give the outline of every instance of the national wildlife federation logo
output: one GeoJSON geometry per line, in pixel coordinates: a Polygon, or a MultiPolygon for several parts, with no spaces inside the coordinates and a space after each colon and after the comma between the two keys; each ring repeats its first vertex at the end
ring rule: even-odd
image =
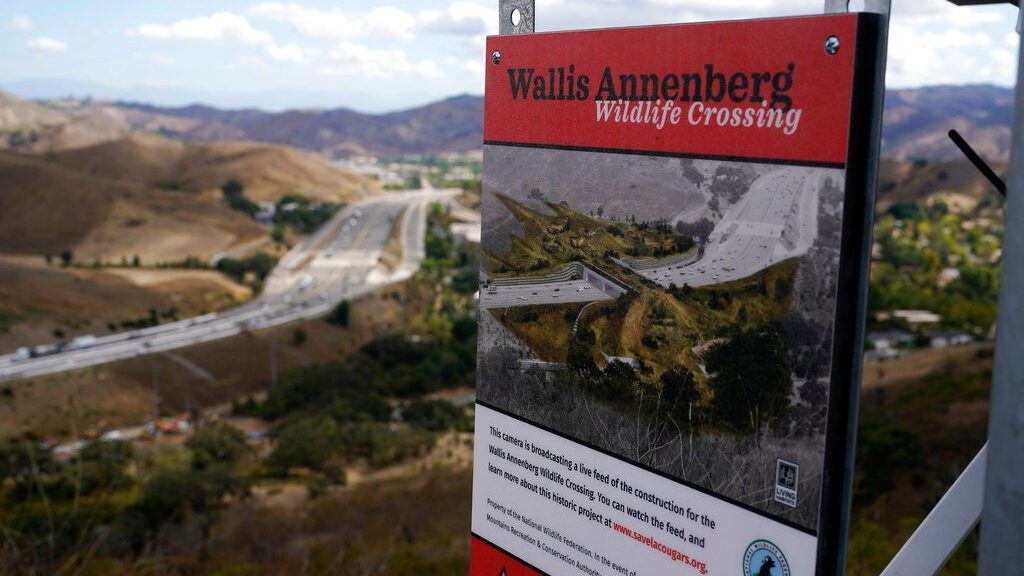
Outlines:
{"type": "Polygon", "coordinates": [[[780,548],[766,540],[756,540],[749,545],[744,555],[742,576],[792,576],[786,559],[780,548]]]}

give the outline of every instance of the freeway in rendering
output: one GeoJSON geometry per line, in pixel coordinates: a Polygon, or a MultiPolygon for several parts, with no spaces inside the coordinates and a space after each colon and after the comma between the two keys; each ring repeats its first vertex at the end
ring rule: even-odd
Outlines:
{"type": "Polygon", "coordinates": [[[799,173],[792,170],[782,169],[761,176],[752,184],[751,189],[740,202],[730,208],[715,227],[701,258],[677,257],[639,263],[617,260],[618,264],[665,287],[672,285],[697,287],[724,283],[748,277],[783,260],[804,254],[813,243],[817,232],[818,190],[824,185],[825,177],[821,172],[799,173]]]}
{"type": "Polygon", "coordinates": [[[338,213],[317,231],[283,257],[267,280],[262,294],[250,302],[221,313],[209,314],[152,327],[74,342],[55,352],[34,357],[16,354],[0,356],[0,382],[71,370],[194,345],[235,335],[246,329],[258,330],[325,314],[340,302],[408,278],[417,270],[424,256],[427,207],[434,202],[451,202],[458,191],[425,188],[421,190],[380,195],[354,203],[338,213]],[[397,229],[401,248],[401,262],[389,269],[382,262],[382,257],[397,229]]]}

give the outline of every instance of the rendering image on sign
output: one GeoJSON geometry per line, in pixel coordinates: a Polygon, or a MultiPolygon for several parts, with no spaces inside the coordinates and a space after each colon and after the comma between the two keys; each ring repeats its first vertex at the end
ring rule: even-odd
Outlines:
{"type": "Polygon", "coordinates": [[[472,574],[737,574],[767,576],[821,573],[821,555],[831,553],[835,534],[823,527],[840,523],[854,375],[853,333],[865,261],[859,240],[867,225],[864,206],[872,204],[866,181],[875,42],[873,15],[847,15],[490,37],[487,49],[478,365],[472,559],[472,574]]]}

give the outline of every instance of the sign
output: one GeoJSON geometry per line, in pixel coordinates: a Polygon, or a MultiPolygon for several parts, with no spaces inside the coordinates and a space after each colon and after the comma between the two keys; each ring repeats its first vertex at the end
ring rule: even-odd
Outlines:
{"type": "Polygon", "coordinates": [[[872,191],[868,188],[878,47],[876,14],[845,15],[490,37],[487,46],[479,351],[472,526],[472,575],[714,575],[773,576],[834,574],[843,554],[864,292],[872,191]]]}

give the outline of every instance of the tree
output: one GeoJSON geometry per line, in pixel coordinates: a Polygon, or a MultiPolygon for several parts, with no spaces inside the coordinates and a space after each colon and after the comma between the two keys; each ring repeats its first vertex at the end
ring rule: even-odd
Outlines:
{"type": "Polygon", "coordinates": [[[712,409],[715,415],[733,429],[755,432],[784,414],[791,404],[792,390],[792,376],[786,361],[787,347],[782,329],[776,324],[770,324],[753,331],[740,333],[709,351],[706,358],[707,371],[713,374],[708,383],[713,392],[712,409]]]}
{"type": "Polygon", "coordinates": [[[241,182],[235,179],[230,179],[222,185],[221,190],[229,206],[233,209],[247,214],[253,218],[259,211],[259,206],[244,196],[244,187],[241,182]]]}
{"type": "Polygon", "coordinates": [[[664,401],[672,406],[681,406],[696,402],[701,398],[693,374],[683,366],[677,366],[662,374],[660,378],[661,386],[661,396],[664,401]]]}
{"type": "Polygon", "coordinates": [[[300,467],[337,474],[341,469],[336,457],[340,448],[346,442],[338,425],[332,419],[324,417],[306,417],[287,422],[276,431],[276,439],[274,447],[268,459],[268,464],[279,473],[285,474],[289,469],[300,467]]]}
{"type": "Polygon", "coordinates": [[[292,344],[295,346],[300,346],[306,342],[307,336],[305,330],[301,328],[297,328],[293,330],[292,339],[292,344]]]}
{"type": "Polygon", "coordinates": [[[280,224],[276,224],[273,228],[271,232],[271,238],[274,242],[279,243],[284,243],[286,231],[284,226],[280,224]]]}
{"type": "Polygon", "coordinates": [[[60,253],[61,262],[62,266],[69,266],[73,262],[74,256],[72,250],[65,250],[60,253]]]}
{"type": "Polygon", "coordinates": [[[350,304],[347,299],[341,301],[331,312],[327,319],[328,323],[343,327],[347,327],[349,323],[350,311],[350,304]]]}
{"type": "Polygon", "coordinates": [[[229,179],[222,185],[221,189],[224,196],[230,199],[240,197],[244,194],[244,187],[242,183],[236,179],[229,179]]]}
{"type": "Polygon", "coordinates": [[[249,450],[243,433],[236,428],[226,423],[216,423],[201,429],[186,441],[186,445],[192,452],[192,469],[203,470],[215,465],[224,465],[231,466],[238,462],[249,450]]]}
{"type": "Polygon", "coordinates": [[[463,418],[462,411],[451,403],[443,400],[414,400],[403,412],[403,419],[411,426],[434,432],[442,432],[456,427],[463,418]]]}

